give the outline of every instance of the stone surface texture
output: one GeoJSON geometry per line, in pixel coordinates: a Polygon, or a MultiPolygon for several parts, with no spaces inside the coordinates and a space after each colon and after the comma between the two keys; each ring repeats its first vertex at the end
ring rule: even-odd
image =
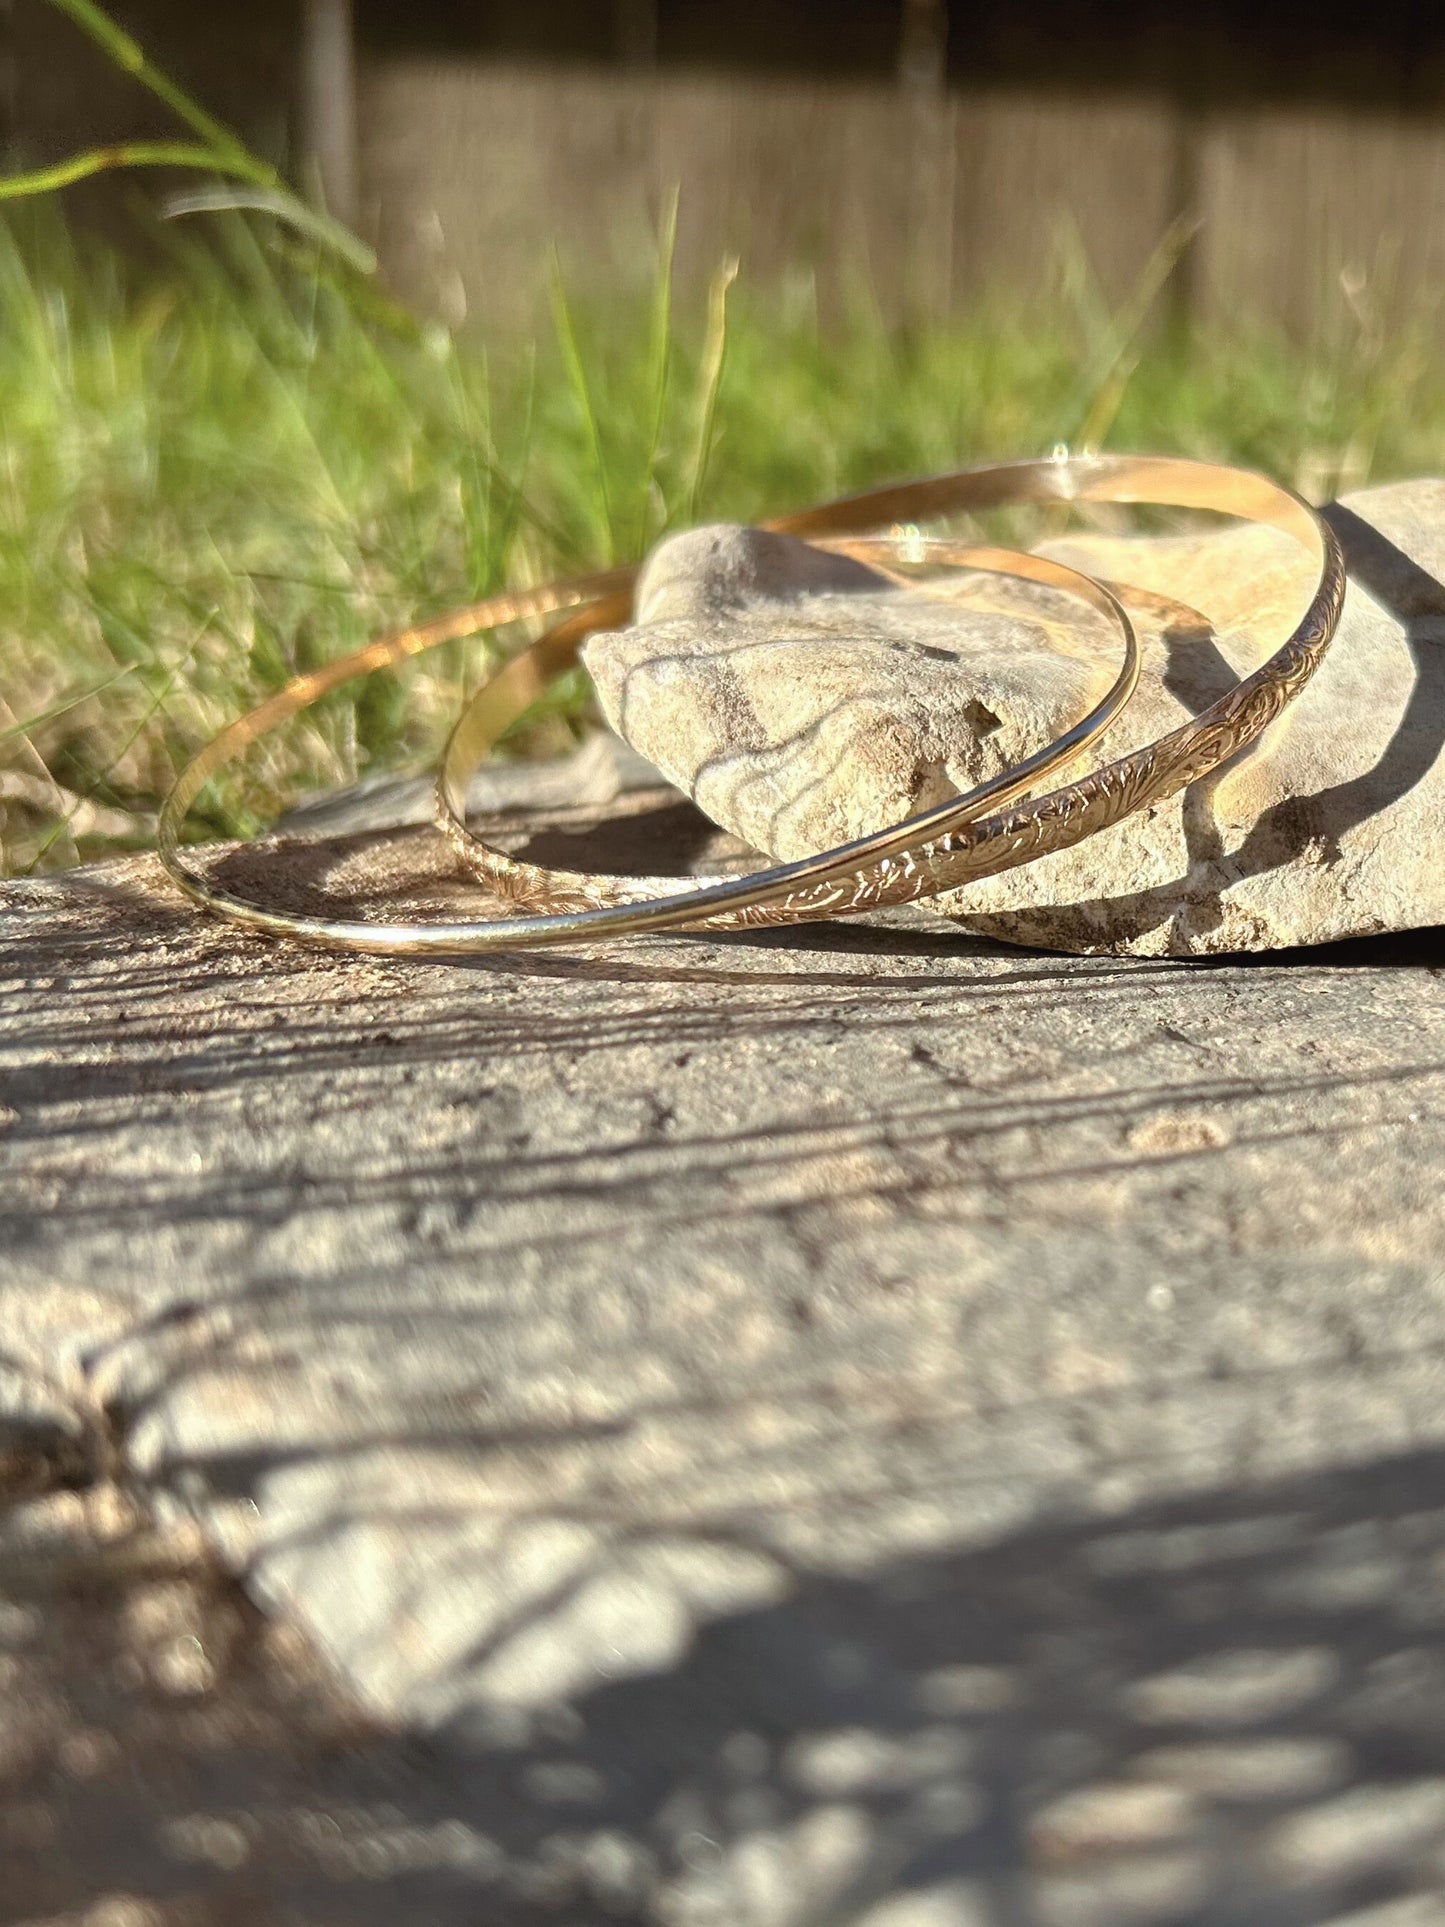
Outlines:
{"type": "MultiPolygon", "coordinates": [[[[1396,1926],[1436,1918],[1445,1880],[1445,944],[1437,933],[1219,963],[1039,958],[916,915],[731,940],[674,938],[454,964],[391,964],[278,945],[199,917],[136,860],[0,892],[0,1314],[14,1373],[65,1403],[91,1466],[306,1642],[336,1682],[334,1706],[299,1659],[238,1674],[255,1719],[179,1735],[151,1712],[147,1774],[175,1746],[170,1794],[127,1785],[105,1806],[106,1733],[141,1715],[97,1691],[57,1779],[39,1780],[19,1725],[0,1734],[0,1776],[35,1905],[0,1884],[0,1918],[83,1917],[81,1891],[128,1923],[313,1921],[754,1927],[1396,1926]],[[273,1762],[290,1692],[301,1764],[273,1762]],[[103,1852],[108,1811],[130,1817],[113,1867],[103,1852]]],[[[432,834],[216,855],[231,878],[379,913],[475,899],[432,834]]],[[[0,1546],[0,1687],[30,1678],[40,1702],[82,1690],[37,1649],[36,1586],[0,1546]]],[[[129,1628],[168,1652],[154,1707],[209,1660],[206,1612],[179,1580],[129,1628]]],[[[698,819],[654,792],[619,811],[613,856],[632,865],[698,819]]],[[[530,850],[558,861],[603,833],[582,815],[534,824],[530,850]]]]}
{"type": "MultiPolygon", "coordinates": [[[[1068,597],[979,577],[940,578],[927,594],[882,586],[852,565],[763,531],[725,528],[678,536],[655,553],[639,591],[636,627],[591,641],[586,658],[609,722],[726,830],[780,858],[814,853],[895,821],[1010,764],[1060,733],[1103,693],[1118,661],[1118,641],[1068,597]]],[[[950,894],[938,905],[973,930],[1055,950],[1184,955],[1272,949],[1445,922],[1445,536],[1445,482],[1421,481],[1368,489],[1326,511],[1345,548],[1351,584],[1336,641],[1313,682],[1269,734],[1213,777],[1071,850],[950,894]]],[[[1145,640],[1145,674],[1129,712],[1091,755],[1095,764],[1156,738],[1212,702],[1284,639],[1311,593],[1310,565],[1295,543],[1267,529],[1231,527],[1179,537],[1078,537],[1048,545],[1059,558],[1167,600],[1172,608],[1124,594],[1145,640]]]]}

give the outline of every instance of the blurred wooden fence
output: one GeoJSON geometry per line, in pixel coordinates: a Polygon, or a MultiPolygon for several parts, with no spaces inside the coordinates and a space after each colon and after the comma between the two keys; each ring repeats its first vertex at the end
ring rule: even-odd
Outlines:
{"type": "Polygon", "coordinates": [[[681,188],[680,282],[695,286],[726,251],[737,251],[754,286],[795,270],[813,271],[825,307],[865,276],[886,312],[937,312],[969,308],[986,292],[1046,299],[1055,284],[1061,242],[1080,247],[1109,300],[1126,298],[1176,217],[1199,222],[1171,299],[1199,319],[1266,320],[1305,335],[1331,326],[1348,307],[1391,323],[1434,310],[1445,283],[1445,120],[1404,120],[1338,108],[1188,111],[1167,97],[920,91],[871,84],[808,84],[736,75],[625,73],[395,58],[366,65],[361,74],[362,182],[367,217],[391,277],[412,298],[500,323],[533,319],[554,241],[573,285],[585,288],[640,273],[672,185],[681,188]]]}

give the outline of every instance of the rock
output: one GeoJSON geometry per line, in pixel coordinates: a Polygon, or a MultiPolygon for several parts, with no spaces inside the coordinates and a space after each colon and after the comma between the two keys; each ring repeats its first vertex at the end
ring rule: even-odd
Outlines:
{"type": "Polygon", "coordinates": [[[591,639],[583,653],[609,724],[681,788],[716,822],[755,848],[786,858],[814,853],[946,798],[1014,759],[1019,739],[1044,740],[1103,693],[1118,666],[1121,647],[1102,617],[1070,598],[1034,596],[1029,587],[966,573],[953,579],[972,599],[963,635],[957,606],[949,600],[901,591],[877,571],[783,535],[751,528],[698,529],[667,542],[652,557],[638,586],[636,627],[591,639]]]}
{"type": "MultiPolygon", "coordinates": [[[[1273,1927],[1344,1918],[1370,1894],[1438,1888],[1445,1736],[1440,1577],[1445,1567],[1444,932],[1213,967],[1032,957],[915,917],[436,963],[392,963],[275,943],[199,915],[139,859],[0,890],[0,1323],[103,1429],[115,1478],[163,1524],[189,1517],[200,1537],[134,1547],[146,1570],[63,1603],[46,1545],[71,1543],[55,1503],[28,1517],[23,1561],[0,1571],[0,1779],[0,1857],[23,1918],[94,1918],[118,1893],[184,1918],[535,1927],[611,1920],[795,1927],[819,1920],[1233,1921],[1273,1927]],[[307,1645],[268,1659],[223,1574],[307,1645]]],[[[384,914],[476,900],[435,836],[428,833],[216,855],[226,873],[384,914]]],[[[638,868],[657,825],[646,813],[612,855],[638,868]]]]}
{"type": "MultiPolygon", "coordinates": [[[[779,858],[810,854],[886,824],[1012,763],[1067,727],[1107,686],[1119,648],[1096,617],[1080,623],[1067,599],[977,577],[950,588],[951,607],[812,558],[791,539],[749,530],[702,530],[663,545],[640,584],[637,626],[590,642],[586,657],[608,722],[731,833],[779,858]]],[[[1288,713],[1254,748],[1183,794],[1059,854],[939,898],[933,906],[978,932],[1061,950],[1187,955],[1284,947],[1445,922],[1445,754],[1445,482],[1419,481],[1361,491],[1327,511],[1346,551],[1351,580],[1340,630],[1322,668],[1288,713]]],[[[1238,526],[1185,537],[1079,538],[1050,545],[1061,559],[1184,606],[1169,616],[1136,595],[1132,606],[1145,643],[1145,673],[1131,709],[1080,770],[1155,738],[1205,706],[1274,649],[1310,591],[1310,564],[1283,535],[1238,526]]]]}

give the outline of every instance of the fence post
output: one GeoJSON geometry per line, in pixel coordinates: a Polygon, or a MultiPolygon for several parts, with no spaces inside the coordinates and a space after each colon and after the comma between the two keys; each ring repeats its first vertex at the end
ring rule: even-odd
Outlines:
{"type": "Polygon", "coordinates": [[[900,90],[906,102],[910,169],[908,275],[903,305],[910,317],[935,319],[948,313],[952,303],[955,173],[953,112],[947,89],[948,0],[903,0],[899,37],[897,71],[900,90]]]}
{"type": "Polygon", "coordinates": [[[312,189],[336,218],[353,226],[360,212],[355,59],[351,0],[304,0],[301,57],[302,129],[305,166],[312,189]]]}
{"type": "Polygon", "coordinates": [[[658,0],[614,0],[614,37],[618,58],[627,67],[649,67],[656,63],[658,49],[658,0]]]}
{"type": "Polygon", "coordinates": [[[904,0],[899,40],[898,77],[905,87],[922,94],[938,94],[946,84],[948,21],[946,0],[904,0]]]}

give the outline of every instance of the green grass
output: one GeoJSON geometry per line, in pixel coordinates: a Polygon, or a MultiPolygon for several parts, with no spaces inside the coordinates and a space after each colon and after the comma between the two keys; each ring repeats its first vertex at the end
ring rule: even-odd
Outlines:
{"type": "MultiPolygon", "coordinates": [[[[0,231],[0,865],[13,874],[147,843],[158,803],[179,763],[218,727],[300,669],[390,627],[500,586],[641,553],[664,529],[696,517],[759,515],[880,479],[1074,442],[1087,425],[1104,443],[1245,459],[1322,496],[1373,477],[1439,469],[1445,424],[1445,376],[1414,342],[1380,340],[1363,324],[1305,358],[1266,336],[1202,339],[1187,352],[1136,338],[1073,271],[1050,306],[903,330],[887,328],[866,304],[820,331],[806,287],[768,296],[720,276],[711,303],[670,301],[666,277],[602,310],[555,295],[552,332],[535,350],[402,326],[379,302],[371,314],[263,217],[166,229],[169,260],[144,274],[69,232],[53,209],[40,206],[0,231]]],[[[407,672],[347,691],[253,757],[208,806],[210,829],[250,832],[294,795],[429,758],[492,643],[451,646],[407,672]]],[[[532,728],[523,749],[556,746],[576,699],[532,728]]]]}

